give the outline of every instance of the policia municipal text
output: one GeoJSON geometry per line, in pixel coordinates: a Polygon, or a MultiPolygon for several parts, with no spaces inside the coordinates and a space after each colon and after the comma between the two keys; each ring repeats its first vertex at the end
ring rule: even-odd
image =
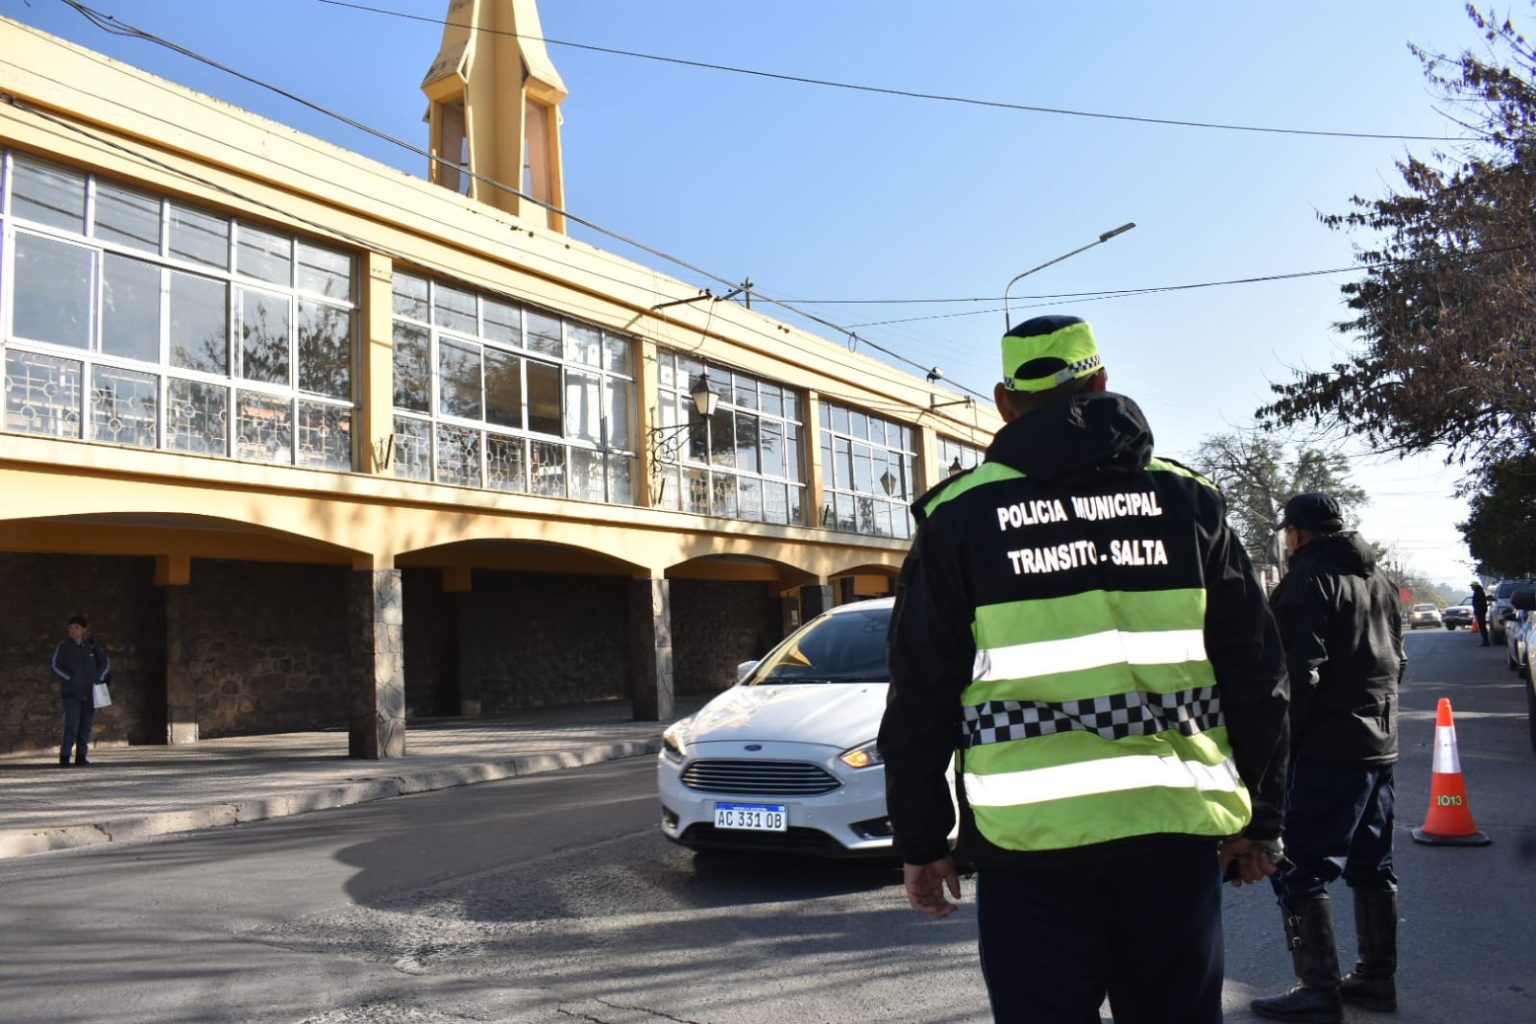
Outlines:
{"type": "Polygon", "coordinates": [[[960,884],[946,843],[955,815],[945,771],[953,755],[963,851],[975,865],[982,968],[996,1021],[1074,1024],[1093,1019],[1107,994],[1117,1024],[1219,1023],[1223,966],[1219,889],[1224,866],[1243,882],[1274,873],[1286,773],[1288,685],[1276,628],[1249,560],[1226,523],[1223,500],[1208,480],[1153,454],[1150,429],[1133,401],[1109,392],[1091,328],[1075,317],[1048,316],[1026,321],[1003,338],[1004,381],[995,392],[1004,425],[981,465],[938,486],[914,504],[918,533],[900,576],[890,642],[892,685],[880,734],[891,818],[912,906],[935,917],[952,913],[960,884]]]}

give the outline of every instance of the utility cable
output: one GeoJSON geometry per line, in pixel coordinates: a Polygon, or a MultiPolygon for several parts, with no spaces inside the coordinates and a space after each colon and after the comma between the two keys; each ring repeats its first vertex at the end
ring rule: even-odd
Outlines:
{"type": "Polygon", "coordinates": [[[537,39],[547,44],[599,53],[799,84],[905,98],[1025,112],[1166,126],[1300,136],[1381,140],[1448,142],[1466,142],[1460,137],[1324,130],[1248,125],[1131,115],[1044,106],[875,86],[753,69],[626,50],[501,30],[479,29],[472,25],[340,0],[317,0],[327,5],[369,13],[520,38],[537,39]]]}

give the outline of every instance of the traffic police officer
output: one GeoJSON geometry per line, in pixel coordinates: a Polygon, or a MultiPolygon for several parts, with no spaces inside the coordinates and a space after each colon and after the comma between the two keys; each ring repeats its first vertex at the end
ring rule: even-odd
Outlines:
{"type": "Polygon", "coordinates": [[[1107,993],[1118,1024],[1217,1024],[1224,962],[1219,903],[1222,863],[1247,882],[1274,872],[1286,760],[1287,683],[1275,626],[1248,558],[1226,522],[1222,497],[1206,479],[1153,453],[1151,432],[1134,401],[1106,391],[1106,379],[1091,327],[1076,317],[1044,316],[1021,323],[1003,338],[1003,377],[994,396],[1004,423],[979,467],[948,479],[916,501],[917,536],[901,571],[890,641],[892,684],[879,737],[895,839],[913,908],[936,917],[953,912],[960,885],[947,843],[955,815],[945,771],[953,755],[963,851],[975,865],[982,969],[996,1020],[1076,1023],[1093,1018],[1107,993]]]}

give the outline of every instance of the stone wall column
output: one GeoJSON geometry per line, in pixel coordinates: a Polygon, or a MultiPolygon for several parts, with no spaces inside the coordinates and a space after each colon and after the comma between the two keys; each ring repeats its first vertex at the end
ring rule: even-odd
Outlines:
{"type": "Polygon", "coordinates": [[[402,756],[406,753],[402,577],[399,569],[351,571],[347,579],[346,607],[350,670],[351,710],[349,736],[349,757],[376,759],[402,756]]]}
{"type": "Polygon", "coordinates": [[[806,622],[833,607],[833,587],[829,584],[804,585],[800,589],[801,621],[806,622]]]}
{"type": "Polygon", "coordinates": [[[192,645],[187,635],[187,609],[191,601],[190,587],[183,585],[169,585],[160,588],[164,603],[166,663],[165,667],[166,743],[172,745],[197,743],[200,733],[197,703],[197,682],[189,661],[192,645]]]}
{"type": "Polygon", "coordinates": [[[628,601],[628,681],[634,719],[638,721],[666,721],[674,716],[674,690],[670,587],[668,579],[630,580],[628,601]]]}

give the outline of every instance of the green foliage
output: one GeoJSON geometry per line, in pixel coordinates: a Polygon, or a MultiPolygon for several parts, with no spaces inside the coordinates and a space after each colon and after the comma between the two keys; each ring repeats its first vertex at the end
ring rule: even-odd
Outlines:
{"type": "Polygon", "coordinates": [[[1470,497],[1470,517],[1458,526],[1481,570],[1494,577],[1519,577],[1536,576],[1536,455],[1526,454],[1491,466],[1480,474],[1480,485],[1470,497]]]}
{"type": "Polygon", "coordinates": [[[1452,59],[1414,48],[1430,81],[1471,140],[1457,155],[1435,153],[1433,162],[1411,157],[1397,163],[1404,188],[1379,199],[1352,198],[1353,212],[1321,218],[1332,229],[1373,231],[1377,239],[1356,253],[1365,277],[1341,288],[1354,318],[1336,326],[1362,343],[1356,354],[1324,371],[1300,371],[1292,382],[1274,385],[1277,400],[1257,411],[1264,425],[1335,424],[1368,440],[1375,448],[1409,453],[1441,448],[1459,460],[1490,461],[1536,448],[1536,350],[1530,325],[1536,322],[1536,135],[1536,52],[1511,24],[1468,5],[1468,15],[1490,45],[1486,58],[1467,51],[1452,59]]]}
{"type": "Polygon", "coordinates": [[[1192,466],[1214,481],[1226,497],[1229,520],[1254,562],[1278,562],[1272,547],[1273,529],[1287,500],[1299,492],[1326,491],[1339,500],[1347,524],[1356,519],[1358,509],[1369,502],[1365,491],[1350,483],[1347,461],[1340,455],[1326,453],[1314,447],[1299,447],[1292,458],[1284,445],[1256,431],[1212,435],[1203,439],[1192,466]]]}

